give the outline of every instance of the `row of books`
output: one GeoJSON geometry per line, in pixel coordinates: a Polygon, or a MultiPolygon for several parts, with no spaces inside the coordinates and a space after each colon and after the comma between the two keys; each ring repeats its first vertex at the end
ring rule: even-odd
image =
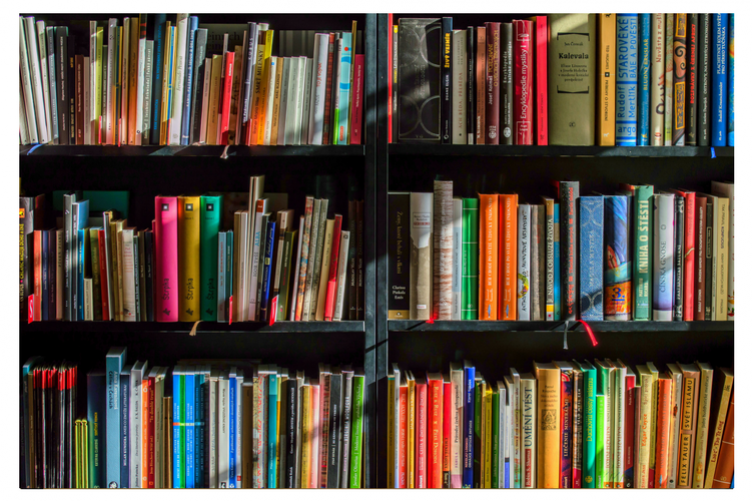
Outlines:
{"type": "Polygon", "coordinates": [[[734,14],[577,14],[549,14],[509,23],[487,22],[482,26],[455,29],[452,18],[400,18],[397,25],[390,22],[389,45],[389,140],[395,142],[438,142],[444,144],[652,146],[734,146],[734,14]]]}
{"type": "Polygon", "coordinates": [[[632,368],[618,360],[597,360],[593,363],[572,361],[533,364],[532,372],[521,373],[513,368],[499,381],[486,380],[471,362],[452,363],[447,372],[414,373],[395,364],[388,373],[387,482],[388,488],[730,488],[734,473],[734,415],[733,370],[724,368],[716,369],[705,363],[669,363],[662,372],[652,362],[632,368]]]}
{"type": "Polygon", "coordinates": [[[358,488],[363,485],[364,398],[365,386],[363,369],[348,366],[332,367],[321,363],[315,376],[252,360],[181,360],[173,367],[149,366],[148,361],[127,362],[127,348],[114,346],[106,355],[105,370],[91,370],[86,376],[85,392],[79,389],[77,366],[67,363],[51,364],[38,357],[31,357],[22,367],[23,390],[21,395],[23,416],[21,485],[28,488],[358,488]],[[85,401],[87,412],[83,417],[77,414],[78,399],[85,401]]]}
{"type": "Polygon", "coordinates": [[[356,21],[352,22],[352,31],[325,32],[289,32],[286,57],[273,56],[274,31],[265,23],[199,26],[199,17],[187,15],[142,14],[137,17],[88,22],[88,31],[77,22],[67,26],[46,26],[46,21],[20,17],[20,144],[187,145],[191,144],[240,145],[361,144],[365,61],[356,21]],[[314,38],[305,54],[294,54],[289,48],[300,47],[299,38],[314,38]]]}
{"type": "Polygon", "coordinates": [[[600,321],[652,320],[657,321],[734,320],[734,184],[713,181],[711,194],[682,190],[659,191],[651,185],[622,184],[614,195],[580,195],[579,181],[555,182],[556,192],[552,197],[543,196],[540,204],[521,204],[517,194],[479,194],[477,198],[453,198],[453,182],[436,180],[433,193],[389,193],[389,293],[388,318],[402,320],[473,320],[546,321],[571,320],[600,321]]]}
{"type": "Polygon", "coordinates": [[[65,209],[60,228],[34,228],[35,198],[20,197],[21,314],[28,305],[29,321],[61,320],[76,321],[100,320],[177,322],[214,321],[224,322],[255,321],[356,320],[363,317],[362,260],[362,201],[350,200],[347,227],[341,215],[333,213],[328,199],[306,198],[305,213],[295,221],[294,210],[287,208],[287,194],[264,193],[263,176],[253,178],[244,209],[236,202],[227,231],[222,230],[225,198],[233,193],[155,198],[155,218],[150,229],[129,228],[127,218],[117,218],[112,210],[103,211],[100,218],[89,220],[89,200],[77,200],[75,192],[63,194],[65,209]]]}

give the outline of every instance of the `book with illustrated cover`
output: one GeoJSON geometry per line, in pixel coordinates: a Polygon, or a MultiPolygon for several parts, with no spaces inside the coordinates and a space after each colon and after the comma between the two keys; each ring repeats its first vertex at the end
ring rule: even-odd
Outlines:
{"type": "Polygon", "coordinates": [[[630,253],[631,203],[634,197],[620,196],[605,196],[604,201],[604,292],[604,315],[606,320],[632,320],[632,263],[630,253]]]}
{"type": "Polygon", "coordinates": [[[637,52],[638,32],[638,14],[616,14],[616,49],[621,58],[617,66],[615,105],[616,121],[616,146],[637,146],[637,99],[638,77],[637,52]]]}
{"type": "MultiPolygon", "coordinates": [[[[602,321],[604,317],[604,196],[586,196],[580,198],[580,233],[581,249],[579,258],[580,276],[580,318],[589,321],[602,321]]],[[[608,272],[608,264],[605,271],[608,272]]]]}

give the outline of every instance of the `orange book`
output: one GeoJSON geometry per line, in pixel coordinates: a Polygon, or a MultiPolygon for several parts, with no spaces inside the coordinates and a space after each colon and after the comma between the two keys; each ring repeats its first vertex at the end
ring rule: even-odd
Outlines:
{"type": "Polygon", "coordinates": [[[427,488],[442,488],[443,463],[443,414],[443,405],[444,401],[443,394],[444,379],[441,373],[427,373],[428,387],[428,442],[429,446],[428,457],[428,471],[427,488]]]}
{"type": "Polygon", "coordinates": [[[517,319],[517,223],[518,195],[499,195],[499,228],[499,264],[500,268],[499,277],[499,319],[513,321],[517,319]]]}
{"type": "Polygon", "coordinates": [[[668,467],[670,460],[670,443],[672,400],[672,380],[667,374],[661,374],[658,383],[658,395],[656,445],[655,487],[664,489],[668,487],[668,467]]]}
{"type": "MultiPolygon", "coordinates": [[[[154,487],[149,485],[150,457],[149,438],[149,411],[150,395],[153,389],[151,386],[152,380],[145,376],[142,381],[141,416],[141,438],[142,444],[141,467],[141,484],[142,488],[154,487]]],[[[152,463],[151,467],[154,468],[152,463]]]]}
{"type": "Polygon", "coordinates": [[[734,395],[732,392],[731,400],[728,411],[727,421],[725,427],[712,487],[715,488],[729,488],[734,474],[734,395]]]}
{"type": "Polygon", "coordinates": [[[479,194],[480,202],[480,215],[479,248],[480,252],[479,259],[479,320],[498,320],[497,308],[498,302],[498,240],[499,232],[498,220],[499,210],[499,195],[487,195],[479,194]]]}

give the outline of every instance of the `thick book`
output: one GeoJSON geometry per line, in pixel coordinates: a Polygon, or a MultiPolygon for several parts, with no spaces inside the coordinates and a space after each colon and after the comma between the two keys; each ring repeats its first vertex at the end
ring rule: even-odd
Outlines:
{"type": "Polygon", "coordinates": [[[411,193],[410,198],[410,288],[409,292],[410,302],[410,320],[427,320],[431,317],[432,299],[432,267],[433,205],[433,193],[411,193]]]}
{"type": "Polygon", "coordinates": [[[517,283],[516,287],[517,305],[517,320],[531,320],[531,241],[531,206],[528,204],[520,204],[517,209],[517,283]]]}
{"type": "Polygon", "coordinates": [[[637,115],[638,117],[637,146],[646,146],[650,145],[650,121],[651,117],[650,102],[650,71],[651,63],[650,52],[651,22],[652,14],[644,13],[638,15],[638,41],[639,45],[638,52],[638,93],[637,102],[638,106],[637,115]]]}
{"type": "Polygon", "coordinates": [[[517,320],[517,278],[518,216],[518,195],[499,195],[498,254],[498,320],[517,320]]]}
{"type": "Polygon", "coordinates": [[[695,253],[699,251],[696,248],[696,226],[697,210],[696,195],[694,192],[685,190],[671,190],[678,196],[684,198],[683,252],[679,257],[682,262],[683,276],[683,287],[682,296],[675,299],[677,303],[682,302],[682,321],[691,321],[695,320],[694,316],[695,290],[695,253]]]}
{"type": "MultiPolygon", "coordinates": [[[[553,112],[548,118],[548,142],[553,145],[595,145],[596,76],[596,14],[554,14],[547,17],[550,25],[548,49],[548,104],[553,112]]],[[[542,120],[540,107],[535,108],[536,120],[542,120]]],[[[535,57],[541,57],[540,51],[535,57]]],[[[606,57],[614,57],[611,53],[606,57]]]]}
{"type": "Polygon", "coordinates": [[[711,88],[710,96],[711,106],[710,120],[711,146],[727,146],[728,120],[727,114],[728,106],[728,50],[728,14],[711,14],[710,48],[711,52],[710,78],[711,88]]]}
{"type": "Polygon", "coordinates": [[[513,133],[514,127],[513,118],[514,114],[515,84],[514,53],[513,44],[514,36],[513,23],[501,23],[500,28],[500,32],[501,42],[499,50],[500,79],[496,79],[499,83],[501,90],[500,95],[497,100],[499,104],[499,115],[497,133],[500,134],[499,143],[508,145],[515,144],[513,133]]]}
{"type": "Polygon", "coordinates": [[[532,38],[533,34],[533,22],[524,20],[513,20],[514,38],[513,48],[514,58],[514,86],[515,90],[513,119],[514,123],[513,136],[515,145],[534,145],[533,110],[533,81],[534,71],[533,60],[534,42],[532,38]]]}
{"type": "Polygon", "coordinates": [[[200,281],[201,219],[200,215],[201,201],[200,197],[180,196],[178,200],[178,259],[179,281],[179,320],[186,322],[201,320],[200,309],[200,281]]]}
{"type": "Polygon", "coordinates": [[[650,58],[651,62],[650,75],[651,88],[650,93],[650,137],[649,145],[654,146],[663,146],[664,123],[665,75],[666,64],[665,63],[664,35],[666,16],[665,12],[657,14],[652,14],[651,25],[651,37],[650,58]]]}
{"type": "MultiPolygon", "coordinates": [[[[444,16],[441,20],[441,81],[440,110],[440,131],[442,144],[453,144],[453,72],[454,71],[453,64],[457,62],[453,50],[453,18],[444,16]]],[[[401,43],[399,48],[403,48],[401,43]]],[[[401,55],[399,60],[402,61],[401,55]]]]}
{"type": "MultiPolygon", "coordinates": [[[[495,22],[486,22],[485,27],[486,42],[485,55],[485,114],[483,122],[485,126],[484,133],[484,144],[500,144],[502,106],[501,101],[501,91],[503,87],[500,83],[501,73],[501,58],[502,42],[501,23],[495,22]]],[[[511,129],[509,138],[511,139],[511,129]]]]}
{"type": "Polygon", "coordinates": [[[222,196],[200,196],[200,243],[199,247],[200,255],[200,289],[201,293],[200,300],[200,319],[207,321],[217,321],[218,283],[218,273],[219,231],[221,222],[222,206],[222,196]]]}
{"type": "Polygon", "coordinates": [[[438,320],[451,320],[453,300],[452,292],[453,250],[453,182],[435,180],[434,184],[433,203],[433,218],[435,222],[435,226],[433,242],[433,275],[432,308],[431,317],[438,320]]]}
{"type": "Polygon", "coordinates": [[[718,225],[717,236],[715,240],[716,251],[717,257],[715,285],[715,292],[716,296],[715,307],[716,312],[714,320],[726,321],[728,317],[728,299],[729,281],[728,264],[730,259],[729,252],[729,199],[724,197],[718,197],[716,208],[718,225]]]}
{"type": "Polygon", "coordinates": [[[578,226],[577,215],[577,201],[579,197],[579,181],[574,181],[559,181],[560,220],[562,220],[560,233],[561,237],[561,262],[562,320],[575,320],[578,316],[577,300],[576,296],[578,287],[577,272],[577,230],[578,226]]]}
{"type": "Polygon", "coordinates": [[[631,234],[631,203],[634,198],[621,195],[604,197],[604,249],[605,254],[604,273],[604,314],[605,320],[632,320],[632,264],[630,252],[631,246],[630,238],[631,234]]]}
{"type": "Polygon", "coordinates": [[[598,96],[596,124],[597,145],[602,146],[614,146],[616,129],[615,90],[617,60],[614,55],[616,51],[616,14],[598,14],[597,26],[598,32],[597,36],[598,64],[598,96]]]}
{"type": "Polygon", "coordinates": [[[545,273],[545,321],[554,321],[554,283],[555,279],[554,246],[554,200],[551,198],[544,197],[543,201],[545,228],[545,270],[542,272],[545,273]]]}
{"type": "MultiPolygon", "coordinates": [[[[463,320],[479,320],[479,314],[479,241],[479,220],[480,216],[478,198],[464,198],[463,203],[463,214],[462,227],[463,231],[462,252],[462,300],[461,311],[463,320]]],[[[494,220],[498,209],[492,209],[494,220]]],[[[493,248],[489,250],[495,256],[496,252],[493,248]]]]}
{"type": "Polygon", "coordinates": [[[178,260],[176,254],[178,254],[178,197],[168,197],[156,196],[155,201],[155,247],[156,289],[154,294],[156,301],[154,307],[156,322],[178,322],[178,260]]]}
{"type": "Polygon", "coordinates": [[[733,488],[734,466],[734,452],[735,446],[734,435],[735,431],[734,406],[734,394],[732,391],[726,424],[724,430],[722,443],[718,455],[718,460],[715,473],[712,482],[712,488],[733,488]]]}
{"type": "Polygon", "coordinates": [[[668,465],[670,457],[670,423],[672,411],[672,379],[666,374],[660,376],[658,382],[657,409],[657,421],[655,451],[656,459],[656,483],[655,487],[663,489],[668,488],[668,465]]]}
{"type": "Polygon", "coordinates": [[[713,386],[713,380],[714,370],[708,363],[694,362],[700,372],[700,386],[698,396],[698,410],[695,452],[696,451],[693,466],[692,488],[699,489],[703,488],[707,461],[707,456],[704,452],[708,450],[709,432],[710,423],[711,401],[713,386]]]}
{"type": "MultiPolygon", "coordinates": [[[[734,262],[735,242],[734,219],[734,203],[735,205],[734,187],[734,183],[724,182],[712,181],[711,186],[711,192],[719,197],[723,197],[728,198],[729,207],[728,208],[728,215],[729,219],[727,227],[728,231],[728,246],[727,267],[728,271],[727,286],[727,320],[733,321],[735,317],[734,300],[734,271],[735,267],[734,262]]],[[[698,241],[700,237],[698,232],[696,237],[698,241]]]]}
{"type": "Polygon", "coordinates": [[[580,288],[580,318],[587,321],[602,321],[604,317],[604,196],[595,195],[580,197],[580,225],[579,229],[581,245],[579,258],[580,288]]]}
{"type": "Polygon", "coordinates": [[[621,56],[617,67],[615,100],[616,126],[616,146],[637,146],[637,98],[638,76],[637,56],[638,28],[638,14],[616,14],[616,52],[621,56]]]}
{"type": "Polygon", "coordinates": [[[633,274],[633,320],[651,320],[652,296],[652,268],[653,262],[651,258],[652,250],[651,241],[653,237],[652,224],[653,214],[652,205],[653,187],[648,185],[634,186],[634,194],[632,198],[634,205],[634,228],[632,234],[634,239],[633,274]]]}
{"type": "Polygon", "coordinates": [[[671,321],[673,304],[674,268],[674,194],[654,194],[653,199],[653,226],[654,230],[653,241],[653,312],[652,321],[671,321]]]}
{"type": "Polygon", "coordinates": [[[554,363],[542,363],[534,362],[534,369],[538,384],[537,393],[537,412],[538,428],[537,432],[538,446],[538,459],[537,488],[560,488],[562,431],[561,426],[561,399],[562,381],[561,370],[554,363]]]}

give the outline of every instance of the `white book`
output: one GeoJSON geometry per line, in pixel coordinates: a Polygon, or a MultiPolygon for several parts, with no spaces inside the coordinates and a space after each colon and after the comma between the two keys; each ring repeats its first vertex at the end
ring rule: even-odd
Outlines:
{"type": "Polygon", "coordinates": [[[300,264],[304,227],[305,229],[305,216],[301,215],[299,218],[299,229],[297,239],[297,249],[294,260],[295,269],[293,286],[290,292],[291,302],[289,309],[290,314],[289,317],[290,322],[295,320],[295,316],[297,301],[297,293],[299,282],[300,264]]]}
{"type": "Polygon", "coordinates": [[[33,90],[33,85],[30,68],[27,49],[24,18],[19,17],[19,27],[20,37],[19,41],[20,55],[20,71],[24,98],[26,117],[29,140],[32,144],[40,142],[36,119],[36,113],[34,105],[33,90]]]}
{"type": "Polygon", "coordinates": [[[20,84],[19,91],[19,127],[20,141],[22,145],[26,145],[30,143],[26,119],[25,106],[24,102],[23,87],[21,80],[19,80],[20,84]]]}
{"type": "Polygon", "coordinates": [[[277,145],[285,145],[285,135],[284,133],[285,129],[287,104],[291,65],[292,67],[291,61],[294,59],[289,57],[284,58],[280,96],[279,103],[278,131],[277,140],[277,145]]]}
{"type": "Polygon", "coordinates": [[[48,134],[48,116],[45,110],[45,99],[43,91],[37,38],[35,18],[28,16],[25,20],[27,50],[28,54],[34,102],[37,120],[37,125],[40,143],[45,143],[49,142],[50,138],[48,134]]]}
{"type": "Polygon", "coordinates": [[[346,277],[347,273],[350,233],[349,231],[341,231],[340,253],[338,262],[337,281],[337,290],[334,316],[333,321],[341,321],[343,312],[345,292],[347,287],[346,277]]]}
{"type": "Polygon", "coordinates": [[[461,286],[462,284],[462,273],[463,231],[463,200],[460,198],[453,198],[453,238],[452,281],[452,295],[453,299],[452,306],[452,320],[461,320],[462,302],[461,286]]]}
{"type": "MultiPolygon", "coordinates": [[[[89,73],[90,77],[89,82],[89,114],[84,117],[89,123],[89,129],[91,133],[91,127],[93,122],[98,119],[96,112],[96,96],[97,83],[96,79],[97,71],[97,21],[89,21],[89,73]]],[[[90,133],[89,141],[93,144],[92,139],[90,133]]]]}
{"type": "Polygon", "coordinates": [[[675,247],[674,242],[674,194],[661,194],[655,193],[653,202],[654,218],[653,280],[653,321],[672,321],[674,258],[675,247]]]}
{"type": "Polygon", "coordinates": [[[307,321],[312,320],[311,313],[313,314],[315,321],[315,310],[312,312],[311,305],[311,299],[313,295],[313,280],[315,273],[315,264],[317,255],[319,235],[320,231],[325,231],[325,222],[326,214],[323,215],[324,223],[322,226],[322,199],[315,199],[313,210],[308,257],[308,267],[306,275],[306,279],[302,320],[307,321]]]}
{"type": "Polygon", "coordinates": [[[175,65],[174,78],[172,92],[171,116],[169,145],[180,145],[181,139],[181,131],[184,93],[184,86],[186,67],[186,50],[188,30],[188,16],[178,22],[176,33],[175,48],[176,52],[175,57],[176,64],[175,65]]]}
{"type": "Polygon", "coordinates": [[[84,75],[84,83],[83,87],[84,91],[84,145],[91,145],[91,121],[86,118],[90,117],[91,111],[90,107],[91,103],[90,88],[91,78],[89,61],[89,57],[87,55],[84,59],[83,71],[84,75]]]}
{"type": "Polygon", "coordinates": [[[452,384],[451,406],[452,414],[450,446],[450,464],[451,488],[461,488],[462,484],[463,464],[463,433],[464,403],[465,395],[463,389],[464,374],[462,366],[458,363],[450,363],[450,377],[452,384]]]}
{"type": "Polygon", "coordinates": [[[141,144],[150,144],[150,140],[152,111],[152,81],[154,42],[147,40],[145,44],[145,61],[143,95],[143,103],[141,133],[141,144]]]}
{"type": "Polygon", "coordinates": [[[136,322],[135,279],[135,267],[133,238],[134,228],[124,228],[121,233],[122,237],[123,283],[123,321],[128,322],[136,322]]]}
{"type": "Polygon", "coordinates": [[[624,481],[625,461],[625,420],[626,398],[626,368],[623,364],[611,362],[615,366],[614,375],[613,408],[612,435],[612,447],[613,457],[612,461],[613,469],[613,485],[615,489],[618,485],[623,488],[624,481]]]}
{"type": "Polygon", "coordinates": [[[136,105],[136,131],[135,144],[140,145],[142,144],[145,121],[144,120],[145,79],[146,65],[146,39],[139,39],[138,46],[137,88],[136,95],[137,100],[136,105]]]}
{"type": "Polygon", "coordinates": [[[303,80],[303,101],[301,117],[301,129],[300,144],[308,144],[309,114],[310,116],[312,82],[313,66],[313,59],[306,58],[305,73],[303,80]]]}
{"type": "MultiPolygon", "coordinates": [[[[728,302],[727,300],[727,321],[734,321],[734,251],[735,247],[734,242],[734,184],[725,182],[712,181],[711,186],[711,192],[717,196],[729,199],[729,207],[728,212],[729,216],[728,227],[728,276],[722,278],[727,279],[728,302]]],[[[714,208],[714,214],[716,213],[714,208]]]]}
{"type": "Polygon", "coordinates": [[[295,118],[293,132],[293,144],[297,145],[301,145],[303,113],[306,69],[308,64],[308,58],[300,57],[299,59],[296,91],[297,93],[295,99],[295,118]]]}
{"type": "Polygon", "coordinates": [[[467,86],[467,30],[453,30],[452,35],[451,71],[452,85],[452,144],[467,144],[467,86]]]}
{"type": "Polygon", "coordinates": [[[326,78],[328,67],[328,55],[329,33],[318,33],[315,35],[313,67],[316,69],[312,72],[311,91],[311,97],[312,101],[310,106],[308,136],[308,144],[312,144],[321,145],[323,140],[323,127],[325,111],[326,89],[326,78]]]}
{"type": "Polygon", "coordinates": [[[284,144],[291,145],[295,144],[294,141],[295,114],[295,101],[297,94],[297,89],[300,59],[295,56],[286,60],[285,63],[290,65],[290,69],[285,110],[286,115],[285,119],[284,138],[284,144]]]}
{"type": "Polygon", "coordinates": [[[273,114],[273,107],[274,101],[273,97],[276,79],[276,67],[278,58],[273,56],[270,59],[267,91],[266,102],[262,104],[265,106],[266,110],[264,118],[265,119],[264,130],[263,145],[270,145],[271,143],[272,124],[273,114]]]}
{"type": "Polygon", "coordinates": [[[212,68],[212,58],[206,58],[204,65],[204,80],[202,102],[202,106],[200,126],[200,138],[199,140],[201,144],[206,144],[207,129],[208,121],[209,100],[212,68]]]}
{"type": "MultiPolygon", "coordinates": [[[[141,400],[142,388],[142,379],[144,363],[136,360],[131,370],[130,379],[129,418],[129,454],[130,458],[129,471],[129,482],[130,488],[137,488],[141,487],[141,422],[142,404],[141,400]]],[[[180,374],[180,367],[178,365],[172,374],[176,375],[180,374]]]]}
{"type": "Polygon", "coordinates": [[[217,402],[219,418],[218,423],[218,440],[217,454],[218,472],[217,470],[219,488],[228,488],[229,484],[229,382],[227,372],[224,371],[218,381],[218,389],[217,402]]]}
{"type": "Polygon", "coordinates": [[[267,204],[265,199],[261,199],[263,206],[260,211],[257,207],[253,215],[255,221],[254,228],[254,232],[252,242],[252,255],[250,265],[251,272],[250,277],[249,317],[249,320],[253,321],[257,320],[256,316],[257,306],[258,284],[259,276],[263,269],[263,259],[261,255],[261,240],[262,222],[263,216],[266,212],[267,208],[267,204]]]}
{"type": "Polygon", "coordinates": [[[48,135],[48,142],[51,142],[53,138],[52,127],[51,106],[49,80],[49,60],[47,52],[47,41],[45,23],[44,21],[36,21],[36,33],[38,44],[40,67],[40,75],[42,82],[42,89],[44,101],[46,124],[48,135]]]}
{"type": "Polygon", "coordinates": [[[209,394],[206,418],[208,422],[207,426],[209,433],[209,439],[206,444],[208,453],[209,483],[207,487],[213,489],[218,488],[218,477],[217,466],[218,452],[217,448],[218,420],[219,415],[217,406],[219,370],[213,367],[210,371],[210,376],[208,381],[209,389],[209,394]]]}
{"type": "Polygon", "coordinates": [[[117,31],[117,18],[110,18],[108,25],[107,62],[108,60],[106,80],[107,95],[106,108],[106,113],[103,112],[103,129],[106,130],[106,139],[105,144],[114,145],[114,130],[113,126],[114,116],[114,102],[115,97],[113,92],[111,92],[114,84],[115,73],[114,72],[115,68],[113,63],[116,59],[115,50],[115,38],[117,31]]]}
{"type": "Polygon", "coordinates": [[[522,321],[531,319],[530,310],[530,228],[530,205],[522,204],[518,208],[518,240],[517,244],[518,274],[518,298],[517,302],[518,316],[518,320],[522,321]]]}

